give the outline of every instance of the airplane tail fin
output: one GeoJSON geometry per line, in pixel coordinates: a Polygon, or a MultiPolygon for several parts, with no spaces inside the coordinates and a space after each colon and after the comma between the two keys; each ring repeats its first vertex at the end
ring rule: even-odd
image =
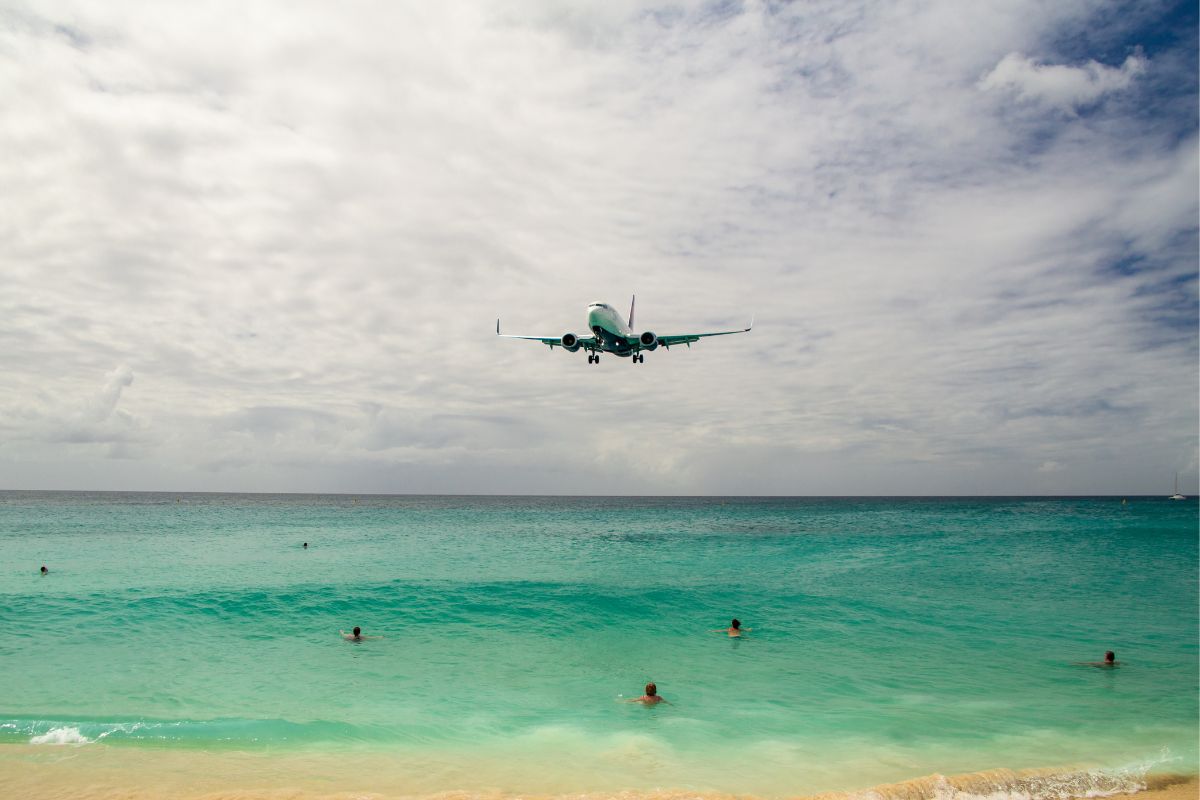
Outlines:
{"type": "Polygon", "coordinates": [[[628,321],[629,328],[632,329],[634,325],[634,314],[636,298],[636,295],[632,295],[631,306],[628,321]]]}

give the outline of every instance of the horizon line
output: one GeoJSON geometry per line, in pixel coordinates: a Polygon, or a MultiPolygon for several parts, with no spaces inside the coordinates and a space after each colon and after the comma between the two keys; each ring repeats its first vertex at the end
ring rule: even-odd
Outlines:
{"type": "MultiPolygon", "coordinates": [[[[962,499],[1052,498],[1066,499],[1079,498],[1153,498],[1170,499],[1170,495],[1150,494],[1077,493],[1041,494],[797,494],[635,494],[628,493],[610,494],[524,493],[388,492],[300,491],[241,491],[185,490],[107,489],[18,489],[0,488],[0,494],[25,493],[151,494],[180,495],[291,496],[376,497],[485,497],[506,498],[519,497],[542,498],[585,499],[591,498],[664,499],[728,499],[919,499],[957,498],[962,499]]],[[[1196,499],[1200,491],[1194,491],[1187,499],[1196,499]]]]}

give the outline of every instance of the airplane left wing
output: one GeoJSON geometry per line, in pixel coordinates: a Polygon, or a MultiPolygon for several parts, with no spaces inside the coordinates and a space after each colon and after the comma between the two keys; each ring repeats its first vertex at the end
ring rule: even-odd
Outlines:
{"type": "MultiPolygon", "coordinates": [[[[562,347],[567,348],[563,343],[564,337],[549,337],[503,334],[500,331],[500,322],[497,318],[496,333],[502,338],[509,338],[538,341],[551,347],[562,347]]],[[[592,349],[595,344],[595,336],[581,337],[576,337],[572,334],[567,334],[574,338],[574,342],[569,346],[575,350],[577,350],[581,347],[585,349],[592,349]]]]}
{"type": "MultiPolygon", "coordinates": [[[[688,334],[664,335],[657,336],[658,343],[667,348],[677,345],[686,345],[690,347],[690,344],[698,341],[702,338],[716,336],[736,334],[751,331],[753,326],[753,319],[747,328],[734,330],[688,334]]],[[[637,344],[637,337],[633,337],[631,344],[637,344]]]]}

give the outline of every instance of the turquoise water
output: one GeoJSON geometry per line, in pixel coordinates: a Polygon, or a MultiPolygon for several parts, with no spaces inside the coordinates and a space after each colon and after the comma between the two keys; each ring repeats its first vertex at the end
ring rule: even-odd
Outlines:
{"type": "Polygon", "coordinates": [[[771,794],[852,788],[928,774],[1079,764],[1115,769],[1153,763],[1184,772],[1197,769],[1197,505],[1160,499],[846,499],[536,498],[7,493],[0,502],[0,742],[353,753],[424,765],[427,788],[463,788],[458,781],[530,791],[550,772],[579,791],[664,786],[771,794]],[[650,708],[623,703],[651,679],[672,704],[650,708]],[[739,641],[714,632],[734,615],[753,631],[739,641]],[[1099,658],[1113,649],[1124,665],[1109,671],[1072,664],[1099,658]],[[337,633],[356,624],[384,639],[350,644],[337,633]]]}

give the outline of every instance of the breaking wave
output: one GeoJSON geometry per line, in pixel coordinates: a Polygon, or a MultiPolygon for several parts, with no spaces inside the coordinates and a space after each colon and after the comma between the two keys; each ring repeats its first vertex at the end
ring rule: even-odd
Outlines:
{"type": "Polygon", "coordinates": [[[50,730],[45,733],[31,737],[29,743],[35,745],[78,745],[89,744],[95,741],[83,735],[78,727],[58,727],[50,730]]]}

